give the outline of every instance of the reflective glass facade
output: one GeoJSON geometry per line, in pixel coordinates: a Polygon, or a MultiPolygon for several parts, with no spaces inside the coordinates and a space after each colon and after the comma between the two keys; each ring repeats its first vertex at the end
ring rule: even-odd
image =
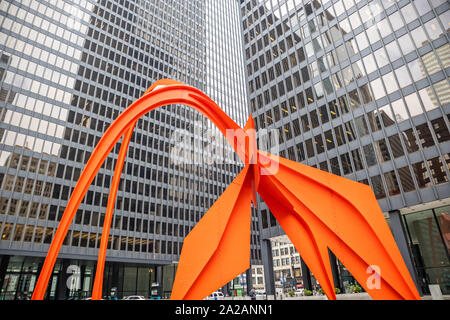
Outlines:
{"type": "MultiPolygon", "coordinates": [[[[449,177],[450,157],[449,111],[450,107],[450,46],[449,42],[450,8],[448,1],[438,0],[360,0],[303,0],[241,0],[240,5],[251,111],[258,128],[278,129],[280,134],[280,155],[285,157],[371,186],[383,212],[388,212],[450,197],[449,177]]],[[[261,200],[260,213],[263,240],[283,233],[265,204],[261,200]]]]}
{"type": "Polygon", "coordinates": [[[450,206],[445,206],[428,210],[411,213],[403,216],[406,229],[408,242],[411,248],[419,279],[419,284],[424,292],[428,292],[428,285],[439,283],[443,294],[449,294],[450,292],[450,228],[450,206]]]}
{"type": "MultiPolygon", "coordinates": [[[[240,35],[238,4],[233,1],[214,2],[171,0],[97,0],[61,1],[9,0],[0,2],[0,236],[0,255],[44,256],[76,182],[93,149],[111,122],[155,81],[162,78],[176,79],[205,91],[239,123],[244,123],[248,112],[242,65],[242,44],[240,35]],[[228,17],[236,21],[234,29],[222,23],[220,27],[210,23],[226,10],[228,17]],[[240,62],[232,65],[237,49],[240,62]],[[230,43],[224,52],[223,43],[230,43]]],[[[174,105],[154,110],[139,120],[131,140],[119,188],[108,247],[107,261],[143,264],[147,266],[166,265],[178,260],[184,238],[241,169],[239,162],[207,163],[203,158],[196,162],[174,163],[170,155],[174,146],[173,133],[178,130],[189,132],[202,142],[208,137],[203,134],[212,124],[201,115],[186,106],[174,105]]],[[[104,163],[80,206],[61,250],[60,258],[96,260],[112,175],[120,145],[117,145],[104,163]]],[[[194,144],[193,154],[202,154],[206,151],[205,143],[194,144]]],[[[166,281],[165,291],[170,292],[173,272],[160,278],[166,281]]],[[[252,256],[258,260],[257,242],[255,237],[252,256]]]]}

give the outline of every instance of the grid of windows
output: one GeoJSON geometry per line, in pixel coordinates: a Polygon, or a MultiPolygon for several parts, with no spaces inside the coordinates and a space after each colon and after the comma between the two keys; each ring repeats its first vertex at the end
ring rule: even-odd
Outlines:
{"type": "MultiPolygon", "coordinates": [[[[233,10],[238,21],[238,6],[230,1],[214,7],[215,13],[201,1],[105,0],[47,1],[9,0],[0,2],[0,118],[0,248],[46,252],[76,182],[93,149],[111,122],[155,81],[162,78],[172,78],[206,91],[214,98],[221,97],[220,103],[236,121],[242,122],[246,115],[244,77],[237,67],[229,72],[222,66],[221,78],[212,86],[210,73],[217,71],[224,58],[216,42],[209,41],[207,19],[225,9],[233,10]]],[[[204,130],[212,125],[202,115],[184,106],[172,105],[153,111],[139,120],[132,137],[120,183],[108,246],[110,254],[116,257],[171,262],[178,259],[183,239],[238,173],[241,167],[238,162],[173,164],[170,157],[173,146],[172,135],[176,129],[198,134],[194,122],[204,130]]],[[[118,144],[105,161],[82,202],[64,242],[62,252],[95,257],[99,244],[112,174],[120,148],[118,144]]],[[[222,40],[232,39],[233,50],[242,50],[240,38],[236,28],[233,32],[222,30],[222,40]]],[[[260,259],[255,223],[252,258],[260,259]]],[[[194,151],[201,154],[206,150],[201,143],[194,151]]]]}
{"type": "MultiPolygon", "coordinates": [[[[450,46],[448,36],[450,7],[447,1],[412,0],[340,1],[241,0],[241,19],[250,95],[250,106],[257,128],[278,128],[280,135],[280,155],[372,186],[383,212],[421,203],[449,197],[448,181],[450,164],[449,133],[449,97],[450,89],[448,77],[450,46]]],[[[263,229],[273,226],[270,212],[263,204],[261,214],[263,229]]]]}

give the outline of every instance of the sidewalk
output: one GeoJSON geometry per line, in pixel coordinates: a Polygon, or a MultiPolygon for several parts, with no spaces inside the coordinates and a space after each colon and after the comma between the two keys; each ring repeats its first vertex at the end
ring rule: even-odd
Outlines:
{"type": "MultiPolygon", "coordinates": [[[[352,294],[336,294],[337,300],[373,300],[367,293],[354,293],[352,294]]],[[[279,295],[276,300],[328,300],[325,295],[316,295],[314,296],[293,296],[295,297],[283,296],[281,299],[279,295]]],[[[249,296],[241,297],[228,297],[230,296],[224,298],[224,300],[251,300],[249,296]]],[[[429,294],[425,296],[421,296],[422,300],[432,300],[432,298],[429,294]]],[[[450,295],[443,295],[444,300],[450,300],[450,295]]],[[[264,296],[257,296],[257,300],[266,300],[264,296]]],[[[272,297],[267,300],[274,300],[272,295],[272,297]]]]}

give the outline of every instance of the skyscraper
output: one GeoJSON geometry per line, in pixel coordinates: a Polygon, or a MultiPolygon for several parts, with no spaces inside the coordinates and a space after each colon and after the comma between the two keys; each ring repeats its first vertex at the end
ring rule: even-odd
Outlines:
{"type": "MultiPolygon", "coordinates": [[[[111,122],[155,81],[162,78],[171,78],[204,90],[239,123],[245,122],[248,112],[243,69],[233,62],[237,50],[242,64],[238,3],[231,1],[136,0],[14,1],[0,2],[0,114],[0,277],[1,299],[16,299],[21,293],[31,294],[45,255],[72,190],[93,149],[111,122]],[[236,23],[231,25],[211,23],[225,10],[236,23]]],[[[197,143],[192,144],[191,155],[206,153],[207,132],[212,126],[202,115],[185,106],[175,105],[161,108],[151,112],[139,120],[131,140],[120,184],[112,223],[104,276],[104,294],[109,295],[114,287],[119,297],[135,294],[149,296],[152,282],[160,284],[160,295],[166,297],[170,294],[177,262],[184,238],[237,174],[240,166],[238,161],[209,163],[202,157],[174,163],[172,153],[177,141],[173,134],[179,131],[188,132],[197,143]]],[[[93,182],[75,217],[61,251],[49,284],[47,299],[62,299],[74,296],[90,296],[101,233],[113,170],[119,149],[119,144],[111,152],[93,182]]],[[[254,241],[252,257],[260,260],[258,241],[254,241]]]]}
{"type": "MultiPolygon", "coordinates": [[[[280,155],[371,186],[387,219],[400,250],[418,288],[424,294],[428,294],[428,284],[439,284],[444,294],[449,292],[448,281],[450,270],[448,239],[450,205],[449,169],[450,165],[449,132],[449,84],[450,48],[448,31],[450,26],[449,2],[440,0],[418,0],[412,1],[378,0],[372,1],[334,0],[240,0],[241,18],[251,110],[258,129],[265,128],[278,129],[280,134],[280,155]]],[[[262,225],[261,236],[268,294],[273,294],[273,277],[270,266],[272,259],[269,239],[284,233],[262,200],[258,209],[262,225]]],[[[336,287],[346,287],[342,275],[348,280],[345,268],[331,255],[336,287]]],[[[310,283],[308,272],[302,269],[305,285],[310,283]]]]}

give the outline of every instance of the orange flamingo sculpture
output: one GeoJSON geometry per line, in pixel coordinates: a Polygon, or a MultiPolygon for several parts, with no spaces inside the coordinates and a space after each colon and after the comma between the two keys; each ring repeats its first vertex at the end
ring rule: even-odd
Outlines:
{"type": "Polygon", "coordinates": [[[33,301],[43,299],[56,260],[67,231],[82,200],[97,172],[116,143],[123,137],[113,178],[106,211],[92,296],[92,300],[101,300],[103,273],[109,233],[117,191],[125,157],[136,122],[145,114],[158,107],[171,104],[185,104],[199,111],[214,123],[237,153],[246,166],[185,238],[174,282],[171,299],[202,299],[224,285],[250,267],[251,201],[256,207],[256,194],[259,193],[318,281],[329,299],[336,299],[328,251],[332,251],[373,299],[421,299],[371,189],[366,185],[270,154],[257,149],[253,119],[251,114],[243,130],[224,113],[217,104],[199,90],[173,80],[165,79],[156,82],[135,102],[126,109],[109,127],[92,153],[72,193],[50,247],[32,297],[33,301]],[[379,280],[379,286],[373,286],[366,280],[375,273],[367,274],[368,269],[374,271],[379,280]]]}

